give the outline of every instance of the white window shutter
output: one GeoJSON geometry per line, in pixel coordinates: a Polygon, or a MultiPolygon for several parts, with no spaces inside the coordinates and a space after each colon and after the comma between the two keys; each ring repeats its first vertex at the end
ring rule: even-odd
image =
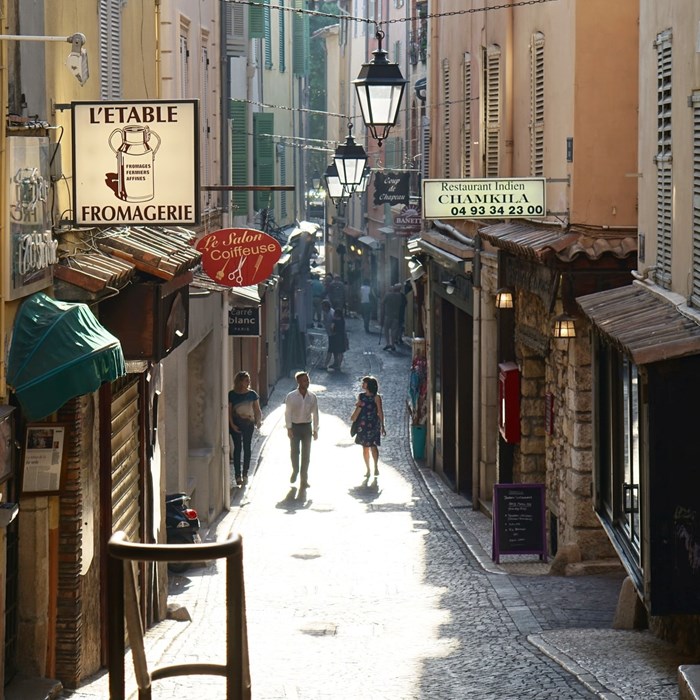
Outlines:
{"type": "Polygon", "coordinates": [[[471,113],[472,95],[472,69],[471,56],[468,52],[464,54],[463,65],[463,90],[464,94],[463,113],[463,152],[462,177],[472,177],[472,142],[473,138],[472,131],[471,113]]]}
{"type": "Polygon", "coordinates": [[[531,156],[530,175],[535,176],[542,176],[544,172],[544,53],[544,35],[538,31],[533,37],[530,48],[531,54],[531,121],[530,125],[531,145],[531,156]]]}
{"type": "Polygon", "coordinates": [[[672,242],[672,198],[673,192],[672,169],[672,126],[671,122],[672,96],[672,51],[670,30],[658,35],[655,45],[657,52],[657,153],[655,159],[657,170],[657,221],[656,280],[658,284],[667,288],[671,286],[672,242]]]}

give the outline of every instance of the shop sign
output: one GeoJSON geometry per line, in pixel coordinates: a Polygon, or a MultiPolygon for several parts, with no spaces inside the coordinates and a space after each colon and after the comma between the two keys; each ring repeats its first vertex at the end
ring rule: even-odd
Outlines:
{"type": "Polygon", "coordinates": [[[375,172],[374,177],[374,205],[388,204],[392,205],[409,203],[409,187],[410,173],[383,172],[375,172]]]}
{"type": "Polygon", "coordinates": [[[200,216],[198,118],[198,100],[174,100],[169,101],[101,102],[72,102],[73,174],[73,206],[76,224],[93,226],[134,225],[190,225],[199,223],[200,216]]]}
{"type": "Polygon", "coordinates": [[[228,325],[228,335],[233,336],[256,337],[260,337],[260,307],[243,307],[241,308],[233,308],[229,309],[228,325]]]}
{"type": "Polygon", "coordinates": [[[419,208],[411,206],[406,206],[402,209],[401,213],[394,217],[394,229],[397,234],[406,236],[415,233],[420,232],[422,228],[422,220],[419,208]]]}
{"type": "Polygon", "coordinates": [[[8,299],[16,299],[39,291],[52,284],[52,265],[57,262],[57,242],[51,234],[48,200],[49,182],[49,142],[47,137],[11,137],[7,139],[9,154],[9,178],[7,191],[9,200],[9,275],[3,275],[6,281],[4,293],[8,299]]]}
{"type": "Polygon", "coordinates": [[[489,179],[441,180],[422,180],[422,202],[425,219],[461,219],[470,218],[483,219],[496,218],[500,219],[544,217],[546,213],[545,192],[545,178],[487,178],[489,179]]]}
{"type": "Polygon", "coordinates": [[[281,247],[278,241],[268,234],[254,229],[240,228],[216,230],[197,241],[196,247],[202,254],[202,266],[206,274],[213,280],[219,284],[231,287],[239,287],[257,284],[269,278],[272,274],[273,268],[281,255],[281,247]]]}

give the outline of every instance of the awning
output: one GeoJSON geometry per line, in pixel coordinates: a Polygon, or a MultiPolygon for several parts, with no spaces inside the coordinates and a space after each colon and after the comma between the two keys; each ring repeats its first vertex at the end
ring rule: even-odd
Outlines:
{"type": "Polygon", "coordinates": [[[374,250],[381,248],[381,243],[374,238],[367,235],[365,235],[358,238],[357,241],[369,247],[374,250]]]}
{"type": "Polygon", "coordinates": [[[251,307],[251,306],[255,307],[259,306],[261,301],[258,289],[258,284],[249,286],[230,288],[232,298],[231,300],[233,307],[239,307],[244,306],[251,307]]]}
{"type": "Polygon", "coordinates": [[[126,373],[124,357],[119,340],[108,332],[98,321],[86,304],[60,302],[40,292],[26,299],[22,304],[15,320],[8,360],[7,381],[14,391],[28,420],[33,421],[49,415],[75,396],[94,392],[104,381],[112,381],[126,373]]]}
{"type": "Polygon", "coordinates": [[[636,282],[630,285],[576,298],[580,307],[603,337],[629,355],[637,365],[641,365],[700,353],[700,324],[682,313],[677,305],[636,282]]]}

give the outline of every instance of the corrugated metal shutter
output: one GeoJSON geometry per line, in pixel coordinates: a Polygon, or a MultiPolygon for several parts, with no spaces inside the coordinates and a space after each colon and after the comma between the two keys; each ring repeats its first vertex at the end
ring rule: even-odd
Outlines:
{"type": "Polygon", "coordinates": [[[471,115],[472,93],[472,65],[470,53],[466,52],[464,55],[463,78],[464,99],[463,120],[463,154],[462,177],[472,177],[472,126],[471,115]]]}
{"type": "MultiPolygon", "coordinates": [[[[274,170],[275,166],[273,137],[274,129],[274,115],[269,113],[253,113],[254,146],[254,185],[274,185],[274,170]]],[[[256,211],[270,206],[270,192],[254,192],[254,207],[256,211]]]]}
{"type": "Polygon", "coordinates": [[[138,379],[130,379],[121,386],[115,382],[112,398],[111,448],[112,460],[111,468],[112,486],[112,532],[124,531],[130,541],[140,541],[140,453],[139,430],[139,388],[138,379]]]}
{"type": "MultiPolygon", "coordinates": [[[[249,140],[247,130],[247,120],[248,106],[245,102],[231,99],[229,107],[229,117],[231,121],[231,142],[232,184],[240,186],[249,185],[248,179],[248,146],[249,140]]],[[[232,196],[232,203],[234,207],[233,215],[245,215],[249,214],[248,195],[245,191],[233,191],[232,196]]]]}
{"type": "Polygon", "coordinates": [[[672,172],[672,126],[671,122],[672,102],[671,82],[672,78],[672,59],[671,32],[669,30],[658,35],[655,44],[657,51],[657,153],[655,159],[657,170],[657,239],[656,282],[667,289],[671,287],[672,225],[672,197],[673,193],[672,172]]]}
{"type": "Polygon", "coordinates": [[[224,19],[226,31],[226,53],[228,57],[245,56],[247,46],[246,33],[246,8],[242,5],[227,2],[223,3],[224,11],[224,19]]]}
{"type": "Polygon", "coordinates": [[[442,81],[444,125],[443,134],[443,177],[450,178],[451,174],[451,113],[450,90],[450,68],[449,61],[446,57],[442,62],[442,81]]]}
{"type": "Polygon", "coordinates": [[[485,82],[486,90],[485,107],[486,111],[485,120],[486,128],[485,177],[497,177],[499,173],[500,139],[501,67],[501,51],[499,46],[491,45],[486,49],[485,66],[485,82]]]}
{"type": "Polygon", "coordinates": [[[531,136],[531,176],[542,176],[544,172],[544,50],[544,34],[536,32],[533,37],[530,49],[531,53],[531,122],[530,126],[531,136]]]}
{"type": "Polygon", "coordinates": [[[691,97],[691,104],[693,116],[693,229],[692,233],[693,247],[693,270],[692,293],[692,304],[700,308],[700,92],[694,92],[691,97]]]}
{"type": "Polygon", "coordinates": [[[122,4],[121,0],[99,0],[98,14],[100,41],[99,40],[100,100],[116,100],[121,98],[121,8],[122,4]]]}

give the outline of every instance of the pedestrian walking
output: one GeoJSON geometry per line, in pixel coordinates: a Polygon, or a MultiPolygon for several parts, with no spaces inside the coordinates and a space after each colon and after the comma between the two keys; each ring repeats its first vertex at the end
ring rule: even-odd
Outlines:
{"type": "Polygon", "coordinates": [[[328,288],[328,298],[331,304],[334,309],[339,309],[344,312],[345,311],[346,295],[345,285],[340,276],[336,274],[328,288]]]}
{"type": "Polygon", "coordinates": [[[322,301],[326,291],[324,284],[318,276],[313,276],[311,283],[313,310],[313,320],[316,324],[318,328],[322,327],[323,316],[322,307],[322,301]]]}
{"type": "Polygon", "coordinates": [[[395,350],[399,335],[399,330],[401,306],[403,302],[403,296],[400,291],[401,285],[395,284],[386,292],[382,305],[382,327],[384,331],[386,344],[383,350],[395,350]]]}
{"type": "Polygon", "coordinates": [[[325,360],[323,366],[327,369],[331,361],[332,355],[330,347],[330,338],[332,331],[334,316],[334,311],[328,299],[324,299],[322,302],[322,322],[326,331],[328,342],[325,360]]]}
{"type": "Polygon", "coordinates": [[[364,279],[360,288],[360,307],[364,325],[364,329],[366,333],[370,332],[369,328],[371,315],[373,296],[374,296],[368,279],[364,279]]]}
{"type": "Polygon", "coordinates": [[[378,392],[378,382],[375,377],[368,375],[362,378],[362,391],[359,395],[351,418],[353,422],[357,421],[357,432],[355,438],[355,443],[361,445],[363,449],[363,457],[366,469],[365,478],[369,478],[371,474],[370,469],[370,453],[373,461],[375,477],[379,475],[378,462],[381,437],[386,435],[384,416],[381,396],[378,392]]]}
{"type": "Polygon", "coordinates": [[[333,355],[334,361],[332,365],[327,366],[327,369],[331,369],[340,370],[342,364],[344,352],[347,350],[347,340],[345,326],[345,320],[341,310],[336,307],[331,327],[331,332],[329,338],[329,352],[333,355]]]}
{"type": "Polygon", "coordinates": [[[300,488],[304,489],[310,486],[308,479],[308,471],[310,460],[311,441],[318,438],[319,419],[318,404],[316,395],[308,390],[310,382],[309,374],[304,371],[300,371],[295,374],[297,389],[287,394],[285,401],[285,419],[288,436],[290,441],[292,472],[290,483],[294,485],[300,473],[300,488]]]}
{"type": "Polygon", "coordinates": [[[229,430],[234,446],[233,457],[235,481],[237,486],[247,483],[251,457],[251,446],[254,429],[261,426],[261,412],[258,393],[250,388],[250,374],[246,371],[240,371],[234,376],[233,389],[228,393],[229,413],[229,430]]]}

